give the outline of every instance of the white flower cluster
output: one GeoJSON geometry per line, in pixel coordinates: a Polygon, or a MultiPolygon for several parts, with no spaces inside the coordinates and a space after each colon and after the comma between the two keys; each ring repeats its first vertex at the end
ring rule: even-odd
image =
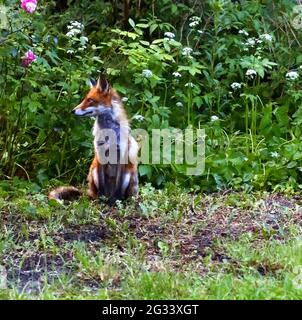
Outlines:
{"type": "Polygon", "coordinates": [[[246,42],[244,43],[246,46],[253,47],[255,46],[257,39],[252,37],[253,38],[248,38],[246,42]]]}
{"type": "Polygon", "coordinates": [[[67,27],[69,31],[66,34],[67,37],[69,37],[69,41],[71,48],[67,50],[68,55],[69,54],[73,54],[77,51],[83,51],[87,48],[87,44],[89,40],[87,37],[82,35],[84,29],[84,25],[77,21],[71,21],[69,25],[67,27]]]}
{"type": "Polygon", "coordinates": [[[189,47],[184,47],[182,50],[182,55],[186,56],[190,56],[193,51],[193,49],[189,47]]]}
{"type": "Polygon", "coordinates": [[[195,85],[191,82],[189,82],[185,84],[185,87],[188,87],[193,88],[195,85]]]}
{"type": "Polygon", "coordinates": [[[259,36],[260,39],[265,41],[272,42],[273,38],[271,35],[267,34],[263,34],[259,36]]]}
{"type": "Polygon", "coordinates": [[[257,75],[257,72],[256,71],[252,69],[248,69],[246,72],[246,76],[248,76],[250,78],[255,78],[253,77],[257,75]]]}
{"type": "Polygon", "coordinates": [[[299,75],[297,71],[290,71],[286,74],[286,78],[289,80],[294,80],[298,79],[299,75]]]}
{"type": "Polygon", "coordinates": [[[145,69],[142,71],[142,75],[146,78],[151,78],[153,74],[151,70],[147,69],[145,69]]]}
{"type": "Polygon", "coordinates": [[[182,75],[178,72],[173,72],[172,75],[176,78],[180,78],[182,75]]]}
{"type": "Polygon", "coordinates": [[[234,90],[240,89],[242,86],[242,84],[235,82],[231,84],[231,88],[234,90]]]}
{"type": "Polygon", "coordinates": [[[183,103],[181,102],[177,102],[176,105],[177,107],[182,108],[183,107],[183,103]]]}
{"type": "Polygon", "coordinates": [[[81,46],[79,47],[79,51],[83,51],[87,48],[87,44],[89,40],[88,39],[87,37],[83,36],[80,37],[80,42],[81,46]]]}
{"type": "Polygon", "coordinates": [[[85,43],[89,41],[87,37],[85,36],[81,36],[80,39],[82,41],[85,43]]]}
{"type": "Polygon", "coordinates": [[[239,32],[237,33],[242,34],[246,36],[250,35],[249,34],[248,32],[242,29],[242,30],[237,31],[239,32]]]}
{"type": "Polygon", "coordinates": [[[166,40],[170,40],[175,38],[175,34],[171,32],[165,32],[164,35],[166,40]]]}
{"type": "MultiPolygon", "coordinates": [[[[259,46],[260,44],[266,42],[266,43],[270,43],[273,41],[273,37],[269,34],[265,33],[266,34],[260,34],[258,38],[254,37],[252,37],[248,38],[244,43],[241,43],[245,46],[244,51],[248,51],[249,48],[252,48],[256,47],[256,56],[258,56],[258,58],[262,58],[260,56],[261,50],[262,52],[263,47],[259,46]]],[[[244,30],[239,30],[239,33],[243,34],[247,36],[248,36],[248,33],[244,30]]]]}
{"type": "Polygon", "coordinates": [[[196,16],[194,16],[189,19],[191,22],[189,23],[189,27],[193,28],[199,25],[199,24],[201,20],[201,18],[196,16]]]}
{"type": "Polygon", "coordinates": [[[71,21],[69,25],[67,27],[69,31],[65,35],[71,38],[79,34],[81,34],[84,28],[84,25],[77,21],[71,21]]]}
{"type": "Polygon", "coordinates": [[[219,117],[214,115],[215,116],[211,116],[211,122],[214,122],[219,120],[219,117]]]}
{"type": "Polygon", "coordinates": [[[279,156],[279,153],[275,151],[276,152],[271,152],[271,157],[276,158],[280,157],[279,156]]]}
{"type": "Polygon", "coordinates": [[[135,120],[139,121],[140,122],[144,121],[145,118],[143,118],[145,117],[139,114],[135,114],[137,115],[134,115],[132,119],[135,120]]]}

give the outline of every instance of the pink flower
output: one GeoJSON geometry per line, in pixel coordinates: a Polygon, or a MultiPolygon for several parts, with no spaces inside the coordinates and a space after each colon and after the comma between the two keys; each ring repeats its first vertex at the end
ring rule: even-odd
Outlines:
{"type": "Polygon", "coordinates": [[[36,9],[37,5],[37,0],[21,0],[21,7],[26,11],[29,13],[33,13],[36,9]]]}
{"type": "Polygon", "coordinates": [[[35,61],[37,57],[33,52],[33,51],[30,50],[26,52],[24,57],[23,57],[21,62],[24,67],[28,67],[31,63],[35,61]]]}

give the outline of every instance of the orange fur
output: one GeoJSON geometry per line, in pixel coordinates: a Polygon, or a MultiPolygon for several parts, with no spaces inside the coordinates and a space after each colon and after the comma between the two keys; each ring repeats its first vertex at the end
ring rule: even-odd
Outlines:
{"type": "Polygon", "coordinates": [[[88,196],[93,199],[96,199],[98,194],[98,188],[95,183],[93,177],[93,170],[97,170],[98,173],[99,167],[99,163],[97,159],[96,154],[90,166],[89,173],[87,178],[88,182],[88,196]]]}

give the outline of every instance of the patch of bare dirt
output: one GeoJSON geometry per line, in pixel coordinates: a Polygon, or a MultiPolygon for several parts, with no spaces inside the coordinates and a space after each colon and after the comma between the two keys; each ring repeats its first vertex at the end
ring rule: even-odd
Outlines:
{"type": "Polygon", "coordinates": [[[15,252],[11,255],[5,258],[2,263],[6,270],[8,283],[14,284],[21,292],[36,293],[41,292],[41,289],[44,283],[51,284],[52,281],[57,279],[64,275],[71,273],[72,271],[71,263],[69,263],[73,258],[71,253],[64,253],[63,255],[57,254],[43,253],[20,250],[19,252],[15,252]]]}
{"type": "Polygon", "coordinates": [[[150,256],[156,255],[160,253],[160,249],[158,245],[158,241],[165,241],[170,248],[176,248],[176,258],[180,260],[182,265],[200,258],[211,253],[213,260],[220,259],[221,255],[216,252],[215,243],[222,242],[226,239],[231,240],[236,240],[241,236],[248,233],[252,235],[255,241],[263,241],[271,239],[284,239],[287,233],[289,224],[302,224],[302,208],[299,207],[300,201],[299,197],[290,199],[278,194],[273,194],[256,201],[253,206],[247,209],[243,209],[234,205],[224,205],[224,197],[220,195],[219,200],[220,205],[214,207],[212,202],[215,198],[214,196],[206,198],[203,204],[203,209],[199,211],[193,208],[187,210],[183,218],[180,222],[171,222],[163,224],[160,218],[151,219],[149,220],[138,217],[128,217],[129,221],[129,227],[139,240],[145,243],[150,256]]]}

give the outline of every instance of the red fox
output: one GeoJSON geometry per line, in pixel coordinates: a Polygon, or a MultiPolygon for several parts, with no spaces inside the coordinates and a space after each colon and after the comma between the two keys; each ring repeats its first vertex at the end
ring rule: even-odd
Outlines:
{"type": "MultiPolygon", "coordinates": [[[[95,155],[89,170],[88,179],[88,196],[94,200],[104,195],[111,203],[117,200],[122,200],[137,195],[138,191],[137,157],[139,149],[138,144],[130,134],[130,128],[126,113],[120,98],[116,91],[110,86],[107,80],[98,78],[97,82],[91,80],[91,89],[81,103],[71,111],[73,114],[80,117],[95,117],[95,123],[93,129],[95,155]]],[[[68,200],[79,197],[80,191],[73,187],[61,187],[54,190],[49,193],[49,199],[64,200],[68,200]]]]}

